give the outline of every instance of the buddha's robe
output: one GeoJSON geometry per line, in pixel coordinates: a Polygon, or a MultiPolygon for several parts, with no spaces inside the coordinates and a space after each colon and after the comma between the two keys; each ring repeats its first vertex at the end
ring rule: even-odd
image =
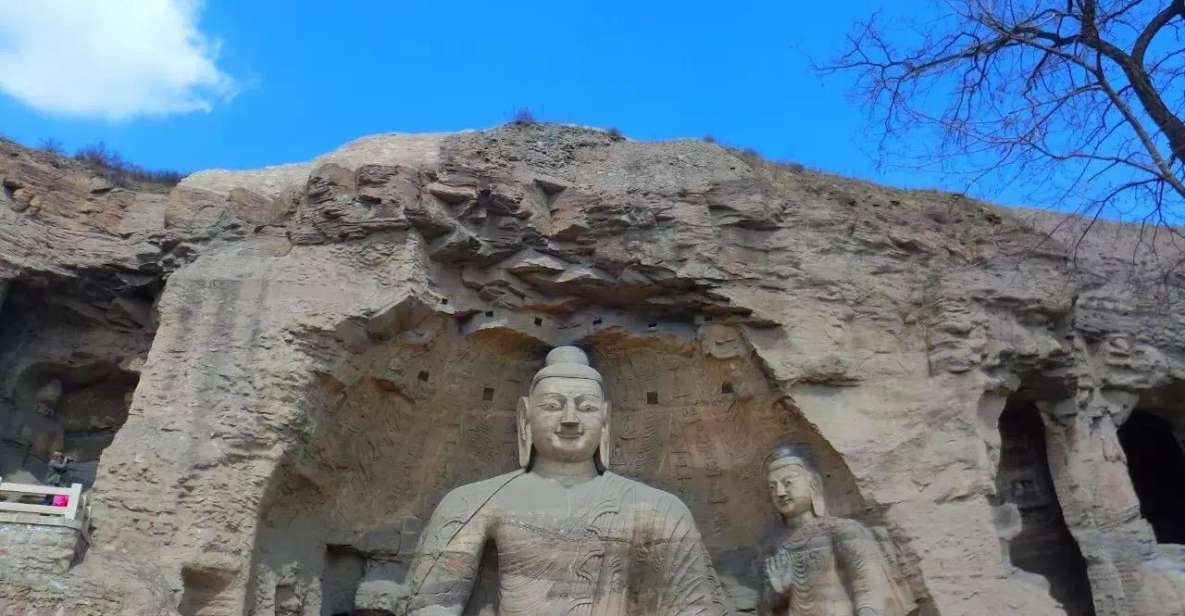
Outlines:
{"type": "Polygon", "coordinates": [[[860,609],[870,609],[882,616],[904,616],[911,601],[904,590],[892,579],[888,564],[871,532],[859,522],[837,517],[825,517],[810,522],[784,536],[775,548],[789,555],[791,581],[788,589],[780,595],[773,593],[774,614],[778,616],[855,616],[860,609]]]}
{"type": "Polygon", "coordinates": [[[567,489],[556,481],[528,472],[516,472],[457,488],[443,498],[424,531],[408,580],[410,592],[405,612],[416,616],[461,615],[474,585],[483,549],[496,549],[498,566],[497,613],[502,616],[716,616],[726,614],[722,590],[688,508],[675,496],[608,472],[567,489]]]}

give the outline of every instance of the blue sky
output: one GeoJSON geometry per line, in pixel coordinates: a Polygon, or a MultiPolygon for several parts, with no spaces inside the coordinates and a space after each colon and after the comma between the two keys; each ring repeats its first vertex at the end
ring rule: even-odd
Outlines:
{"type": "MultiPolygon", "coordinates": [[[[0,133],[31,146],[53,137],[69,151],[100,140],[142,166],[157,169],[249,168],[305,160],[366,134],[394,131],[446,131],[494,126],[507,120],[518,107],[527,107],[541,120],[618,128],[632,139],[649,140],[712,135],[724,144],[755,148],[766,157],[895,185],[963,188],[937,175],[876,168],[872,144],[866,143],[866,113],[847,96],[847,78],[821,78],[810,69],[810,61],[834,58],[854,21],[881,7],[883,2],[860,0],[837,2],[506,2],[370,2],[252,1],[128,0],[119,2],[122,20],[137,19],[127,6],[179,4],[202,41],[200,52],[211,61],[171,80],[202,82],[197,101],[168,98],[177,92],[145,92],[157,111],[113,119],[102,105],[136,105],[134,100],[101,101],[105,94],[138,93],[139,71],[173,70],[172,52],[154,52],[160,66],[138,67],[146,54],[134,48],[120,65],[130,74],[108,76],[103,41],[52,61],[78,70],[42,93],[40,105],[0,94],[0,133]],[[69,109],[59,109],[74,95],[90,97],[69,109]]],[[[178,24],[152,22],[163,13],[145,10],[140,34],[115,33],[117,37],[163,35],[178,24]]],[[[28,0],[0,0],[0,8],[11,10],[28,0]]],[[[102,15],[77,19],[89,31],[102,15]]],[[[65,31],[54,38],[69,41],[77,37],[65,31]]],[[[44,27],[60,27],[60,16],[44,27]]],[[[0,28],[0,53],[7,46],[0,28]]]]}

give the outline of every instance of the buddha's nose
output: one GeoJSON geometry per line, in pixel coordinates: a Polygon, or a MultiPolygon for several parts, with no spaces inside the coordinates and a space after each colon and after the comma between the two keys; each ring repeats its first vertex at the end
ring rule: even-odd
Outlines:
{"type": "Polygon", "coordinates": [[[580,426],[579,417],[575,410],[575,406],[570,404],[566,406],[563,414],[560,419],[561,426],[567,428],[575,428],[580,426]]]}

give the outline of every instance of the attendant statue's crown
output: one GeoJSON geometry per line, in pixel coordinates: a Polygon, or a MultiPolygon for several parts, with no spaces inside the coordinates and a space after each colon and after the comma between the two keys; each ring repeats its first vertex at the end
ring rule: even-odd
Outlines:
{"type": "Polygon", "coordinates": [[[797,442],[782,442],[775,445],[770,453],[765,460],[765,467],[769,469],[775,466],[782,466],[778,462],[781,460],[798,459],[810,471],[817,472],[817,469],[813,452],[808,444],[797,442]]]}
{"type": "Polygon", "coordinates": [[[584,351],[574,346],[562,346],[552,349],[545,358],[545,366],[534,375],[531,384],[531,391],[543,378],[554,377],[580,378],[594,381],[603,386],[603,378],[601,374],[590,366],[588,358],[584,351]]]}

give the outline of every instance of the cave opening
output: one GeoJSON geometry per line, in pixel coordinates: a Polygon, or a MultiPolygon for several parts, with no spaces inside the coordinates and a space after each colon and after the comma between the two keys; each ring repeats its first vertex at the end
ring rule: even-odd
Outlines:
{"type": "Polygon", "coordinates": [[[1043,577],[1048,582],[1050,595],[1061,604],[1070,616],[1090,616],[1094,614],[1090,583],[1085,560],[1078,545],[1065,523],[1048,465],[1044,426],[1037,408],[1032,402],[1009,399],[998,423],[1001,440],[1000,458],[996,478],[997,499],[1003,504],[1013,505],[1019,513],[1019,525],[1008,544],[1008,555],[1011,563],[1023,571],[1043,577]]]}
{"type": "Polygon", "coordinates": [[[1118,431],[1118,436],[1127,458],[1128,468],[1143,516],[1151,524],[1158,543],[1185,544],[1185,493],[1180,480],[1185,476],[1185,431],[1176,428],[1169,419],[1151,411],[1136,409],[1118,431]]]}
{"type": "Polygon", "coordinates": [[[325,553],[325,561],[322,577],[322,604],[321,615],[326,616],[349,616],[355,613],[355,596],[366,569],[366,556],[348,545],[327,545],[325,553]]]}
{"type": "Polygon", "coordinates": [[[12,482],[38,484],[50,479],[49,460],[53,452],[60,451],[69,459],[65,475],[61,480],[64,484],[79,483],[88,489],[94,484],[101,455],[127,420],[132,395],[139,381],[139,369],[155,334],[147,314],[157,287],[145,283],[112,300],[93,297],[84,302],[76,290],[25,283],[12,283],[0,311],[0,476],[12,482]]]}

